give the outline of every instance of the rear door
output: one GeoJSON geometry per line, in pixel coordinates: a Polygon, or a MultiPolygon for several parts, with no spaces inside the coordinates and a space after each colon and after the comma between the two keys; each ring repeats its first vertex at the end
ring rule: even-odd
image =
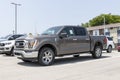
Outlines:
{"type": "Polygon", "coordinates": [[[77,52],[85,52],[90,50],[90,38],[88,34],[87,33],[86,29],[82,27],[74,27],[75,37],[76,42],[77,52]]]}

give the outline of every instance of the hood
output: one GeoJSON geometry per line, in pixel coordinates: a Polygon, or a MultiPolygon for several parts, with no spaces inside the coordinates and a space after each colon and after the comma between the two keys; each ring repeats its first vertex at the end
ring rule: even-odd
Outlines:
{"type": "Polygon", "coordinates": [[[41,35],[37,36],[27,36],[21,37],[15,40],[26,40],[35,39],[39,39],[48,38],[52,38],[57,36],[55,35],[41,35]]]}
{"type": "Polygon", "coordinates": [[[15,40],[4,40],[0,42],[0,46],[10,47],[14,46],[15,42],[15,40]]]}
{"type": "Polygon", "coordinates": [[[30,39],[34,39],[36,37],[29,35],[25,36],[23,36],[19,38],[15,39],[18,40],[23,40],[30,39]]]}
{"type": "Polygon", "coordinates": [[[6,41],[1,41],[1,43],[11,43],[15,41],[16,40],[4,40],[6,41]]]}
{"type": "Polygon", "coordinates": [[[56,35],[40,35],[39,37],[41,38],[45,38],[56,37],[56,35]]]}
{"type": "Polygon", "coordinates": [[[7,41],[7,39],[0,39],[0,42],[5,41],[7,41]]]}

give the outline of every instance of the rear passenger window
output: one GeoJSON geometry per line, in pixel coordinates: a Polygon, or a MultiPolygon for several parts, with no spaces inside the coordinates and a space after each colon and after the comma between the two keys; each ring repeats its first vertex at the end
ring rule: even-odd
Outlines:
{"type": "Polygon", "coordinates": [[[75,35],[78,36],[86,36],[86,30],[84,28],[78,27],[74,27],[75,35]]]}

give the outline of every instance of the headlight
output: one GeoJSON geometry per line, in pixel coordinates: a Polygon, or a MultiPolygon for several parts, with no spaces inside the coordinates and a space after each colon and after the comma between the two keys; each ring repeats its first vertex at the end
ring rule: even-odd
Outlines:
{"type": "Polygon", "coordinates": [[[35,39],[31,40],[28,40],[26,43],[25,48],[30,49],[34,49],[38,44],[39,43],[38,40],[33,40],[35,39]]]}
{"type": "Polygon", "coordinates": [[[3,43],[6,45],[10,45],[12,43],[10,42],[8,43],[3,43]]]}

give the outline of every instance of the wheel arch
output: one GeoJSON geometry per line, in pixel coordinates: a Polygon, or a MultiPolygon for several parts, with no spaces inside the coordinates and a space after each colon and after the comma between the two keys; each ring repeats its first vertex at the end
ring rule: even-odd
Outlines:
{"type": "Polygon", "coordinates": [[[111,44],[109,46],[108,44],[108,48],[110,46],[113,48],[111,44]]]}
{"type": "MultiPolygon", "coordinates": [[[[45,47],[49,47],[50,48],[54,51],[56,57],[57,53],[57,50],[55,46],[51,44],[46,44],[42,45],[39,49],[39,53],[40,53],[41,49],[45,47]]],[[[39,55],[40,54],[38,54],[38,55],[39,55]]]]}
{"type": "Polygon", "coordinates": [[[97,46],[100,46],[103,50],[103,44],[99,41],[95,43],[94,48],[97,46]]]}

